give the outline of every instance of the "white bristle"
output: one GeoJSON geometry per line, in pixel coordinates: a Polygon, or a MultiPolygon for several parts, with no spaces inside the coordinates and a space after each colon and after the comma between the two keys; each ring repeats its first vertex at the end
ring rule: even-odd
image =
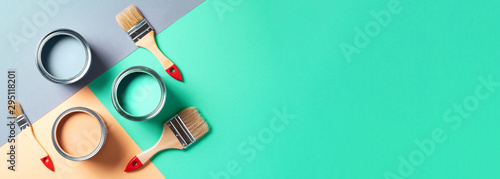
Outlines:
{"type": "Polygon", "coordinates": [[[189,107],[185,109],[178,113],[179,116],[190,132],[194,137],[197,141],[200,138],[209,131],[209,127],[207,123],[206,123],[204,119],[194,107],[189,107]]]}
{"type": "Polygon", "coordinates": [[[127,31],[137,24],[137,23],[145,18],[143,16],[140,12],[135,5],[130,5],[116,16],[116,19],[119,25],[126,31],[127,31]]]}

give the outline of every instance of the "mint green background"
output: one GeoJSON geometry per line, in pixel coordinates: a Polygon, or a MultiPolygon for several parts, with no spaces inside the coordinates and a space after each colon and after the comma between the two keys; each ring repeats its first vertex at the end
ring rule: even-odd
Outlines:
{"type": "Polygon", "coordinates": [[[500,120],[498,91],[493,92],[487,100],[479,101],[479,105],[456,131],[443,118],[443,114],[455,104],[461,104],[481,83],[477,78],[492,76],[493,81],[500,81],[498,24],[500,1],[469,2],[465,1],[401,1],[402,12],[393,16],[389,26],[381,28],[380,34],[372,38],[370,44],[352,57],[348,63],[338,45],[343,42],[353,44],[356,25],[363,30],[365,24],[375,19],[369,13],[386,9],[388,1],[248,1],[218,1],[207,0],[157,36],[157,42],[164,53],[177,64],[186,82],[177,82],[164,72],[154,56],[144,49],[138,49],[91,83],[90,88],[140,147],[145,150],[158,140],[165,120],[187,106],[196,106],[211,126],[211,132],[186,151],[165,151],[154,157],[153,162],[166,178],[208,178],[210,173],[224,171],[228,162],[237,161],[241,171],[232,178],[383,178],[386,171],[397,173],[400,155],[407,158],[417,147],[413,141],[431,138],[433,129],[442,128],[447,136],[445,143],[437,144],[434,152],[426,157],[422,165],[417,166],[409,178],[498,178],[500,162],[499,124],[500,120]],[[155,119],[145,122],[132,122],[121,117],[112,107],[110,93],[111,83],[119,72],[133,65],[143,65],[155,69],[163,78],[168,90],[166,107],[155,119]],[[275,133],[273,140],[248,163],[246,155],[239,153],[237,147],[269,126],[269,122],[275,115],[274,110],[283,111],[295,116],[282,132],[275,133]],[[232,8],[220,18],[214,7],[216,2],[222,2],[232,8]]]}

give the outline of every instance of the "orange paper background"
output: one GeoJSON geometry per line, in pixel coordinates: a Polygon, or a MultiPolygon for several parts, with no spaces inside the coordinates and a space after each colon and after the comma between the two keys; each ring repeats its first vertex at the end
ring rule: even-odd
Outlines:
{"type": "MultiPolygon", "coordinates": [[[[72,178],[76,179],[101,178],[165,178],[152,163],[148,163],[140,169],[132,172],[124,172],[123,170],[130,159],[142,151],[92,92],[88,87],[85,87],[44,116],[32,125],[36,136],[40,142],[47,151],[52,159],[55,167],[55,172],[51,171],[44,166],[40,160],[32,150],[33,146],[32,141],[22,134],[29,131],[25,130],[16,137],[16,162],[15,171],[8,170],[7,155],[11,143],[6,143],[0,147],[1,153],[5,156],[5,160],[0,163],[1,178],[72,178]],[[58,115],[66,109],[78,106],[86,107],[93,110],[102,116],[106,123],[108,128],[108,134],[106,142],[101,150],[93,157],[84,161],[72,161],[63,157],[57,152],[52,143],[51,134],[52,126],[58,115]]],[[[27,115],[29,119],[29,111],[25,111],[27,115]]]]}

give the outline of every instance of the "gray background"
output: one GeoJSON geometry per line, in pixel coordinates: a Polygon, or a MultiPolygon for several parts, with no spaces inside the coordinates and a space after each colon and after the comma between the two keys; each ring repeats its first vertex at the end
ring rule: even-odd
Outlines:
{"type": "MultiPolygon", "coordinates": [[[[15,70],[17,75],[16,84],[16,98],[21,104],[31,122],[36,121],[51,110],[136,49],[137,47],[115,20],[115,16],[130,4],[136,5],[145,17],[152,25],[156,33],[160,32],[201,3],[204,0],[181,0],[141,1],[136,2],[123,0],[102,1],[48,0],[31,1],[25,0],[21,1],[0,1],[0,34],[4,37],[0,42],[1,57],[0,74],[0,94],[2,101],[7,104],[7,70],[15,70]],[[80,81],[74,84],[68,85],[55,84],[44,78],[38,71],[35,60],[35,53],[38,42],[46,33],[59,28],[67,28],[75,30],[83,36],[90,45],[93,55],[92,63],[89,73],[80,81]],[[24,39],[18,45],[12,44],[12,38],[24,39]],[[33,28],[26,28],[32,25],[33,28]]],[[[7,116],[11,116],[5,107],[1,107],[0,132],[0,144],[7,142],[9,132],[7,116]]],[[[16,134],[19,132],[17,128],[16,134]]]]}

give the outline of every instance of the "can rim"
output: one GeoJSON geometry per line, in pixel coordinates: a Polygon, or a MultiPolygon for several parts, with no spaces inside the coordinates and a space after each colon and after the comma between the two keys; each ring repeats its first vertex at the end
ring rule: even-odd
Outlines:
{"type": "Polygon", "coordinates": [[[86,160],[92,157],[98,153],[103,146],[107,138],[107,128],[106,124],[103,119],[99,114],[92,110],[88,108],[84,107],[74,107],[66,110],[59,115],[54,123],[52,130],[52,138],[53,144],[58,153],[64,157],[70,160],[77,161],[81,161],[86,160]],[[56,133],[56,131],[58,127],[60,122],[63,118],[69,114],[76,112],[84,112],[92,116],[97,120],[99,121],[101,129],[101,137],[99,143],[95,149],[93,151],[86,155],[82,156],[74,156],[67,153],[62,149],[61,149],[57,140],[56,133]]]}
{"type": "Polygon", "coordinates": [[[162,79],[159,74],[150,68],[143,66],[134,66],[129,68],[128,68],[123,71],[117,76],[113,82],[111,92],[111,96],[113,105],[115,109],[119,114],[128,119],[134,121],[146,121],[151,119],[155,117],[161,111],[165,104],[167,92],[165,85],[162,79]],[[143,73],[148,75],[154,78],[158,83],[160,87],[161,91],[161,96],[158,105],[154,110],[147,114],[143,115],[134,115],[128,112],[123,108],[119,102],[118,97],[118,89],[123,79],[129,75],[133,74],[136,73],[143,73]]]}
{"type": "Polygon", "coordinates": [[[36,55],[36,59],[38,70],[42,73],[44,77],[53,82],[63,84],[71,84],[76,82],[83,78],[89,70],[91,65],[92,57],[90,47],[84,38],[77,32],[70,29],[60,28],[62,29],[57,29],[50,32],[43,37],[39,42],[37,46],[36,55]],[[48,72],[44,66],[42,60],[42,53],[46,43],[53,38],[59,36],[65,36],[63,35],[71,37],[75,39],[82,44],[86,54],[85,63],[81,70],[75,75],[71,77],[67,78],[61,78],[53,75],[48,72]]]}

